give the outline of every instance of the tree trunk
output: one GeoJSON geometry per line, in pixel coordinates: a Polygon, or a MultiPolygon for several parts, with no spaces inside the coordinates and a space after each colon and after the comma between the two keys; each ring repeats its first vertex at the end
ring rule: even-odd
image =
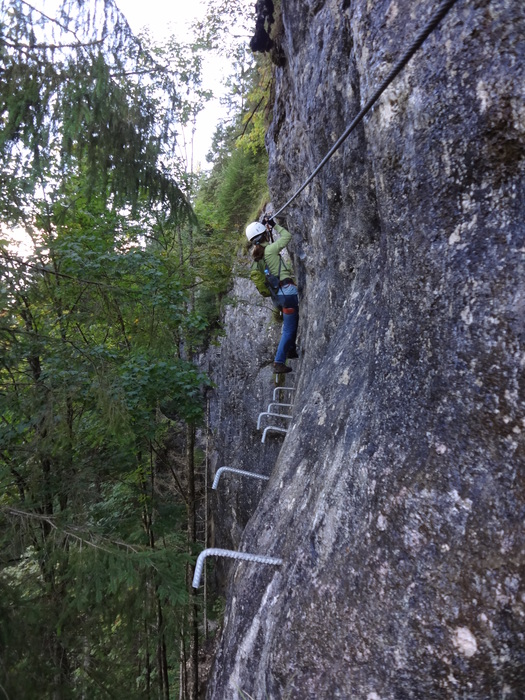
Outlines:
{"type": "Polygon", "coordinates": [[[170,691],[169,686],[167,652],[167,648],[163,625],[163,615],[161,602],[157,593],[157,632],[158,636],[157,643],[157,660],[159,680],[159,696],[164,700],[169,700],[170,691]]]}
{"type": "MultiPolygon", "coordinates": [[[[197,700],[198,696],[198,621],[196,595],[192,585],[194,566],[189,564],[187,568],[187,582],[189,598],[188,620],[189,636],[189,652],[187,662],[187,700],[197,700]]],[[[195,426],[189,422],[186,427],[186,455],[187,477],[187,520],[188,550],[192,555],[196,541],[196,500],[194,455],[195,441],[195,426]]]]}

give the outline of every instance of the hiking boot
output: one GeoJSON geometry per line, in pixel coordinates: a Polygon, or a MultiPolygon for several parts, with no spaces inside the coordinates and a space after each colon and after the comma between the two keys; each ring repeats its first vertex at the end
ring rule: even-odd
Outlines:
{"type": "Polygon", "coordinates": [[[298,359],[299,357],[298,353],[296,348],[292,348],[294,349],[289,350],[287,354],[287,359],[298,359]]]}
{"type": "Polygon", "coordinates": [[[282,363],[274,362],[273,369],[274,373],[279,374],[287,373],[292,372],[292,368],[287,366],[286,365],[282,363]]]}

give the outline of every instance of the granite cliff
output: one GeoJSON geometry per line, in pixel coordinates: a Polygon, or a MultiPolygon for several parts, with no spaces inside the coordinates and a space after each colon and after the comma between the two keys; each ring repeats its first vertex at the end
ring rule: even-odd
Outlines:
{"type": "MultiPolygon", "coordinates": [[[[273,395],[270,367],[276,340],[268,308],[247,280],[238,279],[225,321],[226,337],[210,361],[217,388],[211,401],[212,469],[226,465],[270,475],[267,482],[225,476],[214,498],[215,545],[283,558],[280,568],[246,563],[223,566],[228,603],[219,648],[208,686],[208,698],[401,700],[525,698],[524,410],[523,389],[525,162],[525,4],[511,0],[460,0],[364,121],[308,187],[287,209],[285,224],[293,234],[292,252],[301,290],[300,357],[286,381],[297,388],[288,435],[268,437],[264,445],[255,423],[273,395]]],[[[281,0],[280,66],[275,68],[275,98],[267,145],[270,157],[269,184],[275,206],[284,203],[314,169],[436,6],[429,0],[281,0]]]]}

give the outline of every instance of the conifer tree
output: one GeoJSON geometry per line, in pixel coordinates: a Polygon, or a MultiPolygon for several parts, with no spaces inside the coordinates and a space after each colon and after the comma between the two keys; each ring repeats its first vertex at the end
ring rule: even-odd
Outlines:
{"type": "Polygon", "coordinates": [[[172,216],[189,214],[190,210],[180,189],[162,164],[163,152],[171,150],[169,140],[179,101],[174,82],[169,79],[169,71],[152,56],[133,35],[125,19],[112,0],[63,2],[53,18],[24,0],[1,0],[0,63],[3,79],[0,85],[0,111],[3,123],[0,138],[0,169],[2,181],[1,212],[4,221],[17,221],[25,216],[35,198],[40,199],[52,180],[55,184],[64,173],[83,170],[82,184],[88,197],[96,191],[114,206],[136,203],[141,195],[169,205],[172,216]]]}
{"type": "Polygon", "coordinates": [[[65,3],[53,19],[22,0],[2,4],[0,39],[2,128],[0,140],[0,212],[3,225],[23,225],[33,238],[33,254],[23,259],[2,244],[2,310],[0,322],[0,588],[7,593],[0,601],[0,684],[9,697],[166,697],[178,684],[178,644],[169,646],[168,639],[178,639],[187,605],[184,493],[179,493],[162,460],[168,424],[160,406],[176,405],[176,419],[193,423],[199,419],[206,379],[191,363],[176,356],[180,338],[204,325],[186,305],[192,282],[173,253],[176,227],[193,218],[187,199],[162,159],[173,150],[171,118],[180,105],[166,68],[141,47],[113,3],[65,3]]]}
{"type": "Polygon", "coordinates": [[[209,95],[201,86],[201,51],[215,42],[218,20],[208,37],[182,47],[171,41],[158,48],[147,36],[136,39],[113,1],[64,3],[53,17],[24,0],[0,0],[0,115],[0,219],[2,230],[21,225],[33,238],[32,254],[22,257],[0,241],[0,621],[0,687],[10,697],[38,698],[175,697],[181,685],[184,699],[197,697],[200,602],[191,589],[191,565],[201,545],[202,485],[196,434],[208,381],[192,360],[220,332],[219,315],[229,284],[242,226],[265,187],[266,157],[260,133],[254,138],[255,119],[245,122],[259,96],[251,94],[252,77],[242,76],[240,109],[211,174],[198,181],[190,160],[177,155],[177,137],[186,129],[190,146],[196,116],[209,95]],[[198,226],[189,201],[195,201],[200,220],[198,226]]]}

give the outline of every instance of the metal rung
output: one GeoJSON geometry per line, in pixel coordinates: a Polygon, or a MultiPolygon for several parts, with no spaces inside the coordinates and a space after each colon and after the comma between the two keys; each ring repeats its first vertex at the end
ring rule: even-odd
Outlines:
{"type": "Polygon", "coordinates": [[[221,474],[226,471],[263,480],[269,480],[269,477],[267,476],[238,469],[225,466],[219,468],[216,474],[212,485],[212,489],[217,489],[217,488],[221,474]]]}
{"type": "Polygon", "coordinates": [[[192,585],[193,589],[199,587],[204,565],[205,558],[211,555],[225,557],[240,560],[278,566],[283,565],[283,560],[279,558],[270,557],[258,554],[239,552],[232,550],[227,550],[215,548],[209,548],[202,551],[197,558],[192,585]]]}
{"type": "Polygon", "coordinates": [[[272,409],[272,406],[291,407],[294,405],[291,403],[286,403],[272,402],[268,405],[267,410],[269,413],[272,409]]]}
{"type": "Polygon", "coordinates": [[[295,392],[295,387],[276,387],[273,392],[273,397],[274,401],[278,401],[276,392],[281,391],[286,391],[295,392]]]}
{"type": "Polygon", "coordinates": [[[287,415],[274,412],[270,412],[268,411],[259,414],[257,424],[257,429],[260,429],[260,426],[261,418],[266,415],[269,416],[273,416],[282,418],[291,419],[292,417],[291,415],[287,415]]]}
{"type": "Polygon", "coordinates": [[[288,431],[288,429],[282,428],[275,426],[269,426],[264,430],[261,442],[264,443],[266,438],[266,436],[269,431],[273,431],[282,433],[286,434],[288,431]]]}

